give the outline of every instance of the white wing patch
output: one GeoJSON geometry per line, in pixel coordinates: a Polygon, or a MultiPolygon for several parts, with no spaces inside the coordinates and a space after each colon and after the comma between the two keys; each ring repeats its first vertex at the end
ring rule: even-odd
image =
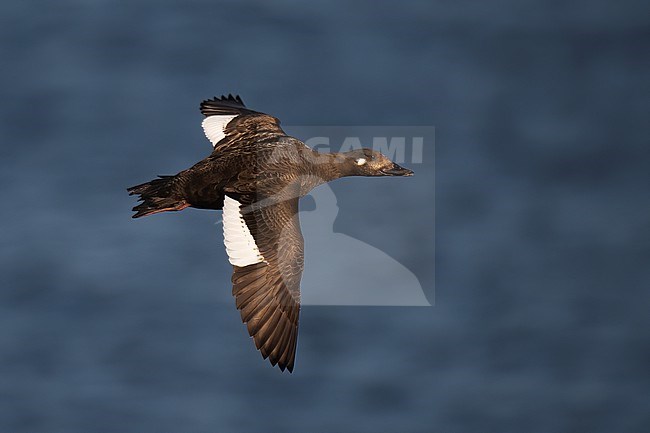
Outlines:
{"type": "Polygon", "coordinates": [[[206,136],[210,141],[214,147],[221,140],[225,137],[224,131],[227,124],[238,115],[214,115],[208,117],[203,120],[202,125],[204,132],[206,136]]]}
{"type": "Polygon", "coordinates": [[[259,250],[252,235],[243,218],[240,209],[240,203],[226,195],[224,199],[223,214],[223,221],[224,243],[231,264],[237,266],[242,267],[265,261],[259,250]]]}

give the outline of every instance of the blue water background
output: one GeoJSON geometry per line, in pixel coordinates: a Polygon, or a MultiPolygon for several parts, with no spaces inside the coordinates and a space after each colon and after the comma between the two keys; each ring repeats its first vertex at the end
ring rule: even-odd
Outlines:
{"type": "Polygon", "coordinates": [[[0,373],[0,432],[111,432],[638,432],[647,430],[650,387],[650,172],[649,168],[650,56],[649,2],[645,1],[543,1],[539,0],[372,2],[103,1],[7,1],[0,5],[0,373]],[[256,354],[230,296],[230,272],[214,213],[190,210],[133,221],[125,188],[159,174],[174,173],[203,158],[210,151],[199,125],[198,101],[228,91],[241,94],[250,106],[279,116],[286,125],[435,125],[436,158],[429,152],[411,180],[351,179],[333,184],[340,209],[334,229],[381,249],[413,270],[435,302],[434,308],[307,307],[302,311],[296,372],[283,375],[256,354]]]}

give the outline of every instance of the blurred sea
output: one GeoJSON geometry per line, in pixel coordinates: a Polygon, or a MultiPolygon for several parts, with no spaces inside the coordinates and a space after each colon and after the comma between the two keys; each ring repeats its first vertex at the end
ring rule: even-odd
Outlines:
{"type": "Polygon", "coordinates": [[[650,270],[649,124],[650,102],[650,5],[646,0],[545,2],[540,0],[371,2],[106,1],[10,2],[0,4],[0,194],[0,432],[418,432],[641,432],[650,424],[650,270]],[[239,92],[250,107],[273,114],[289,125],[435,125],[435,160],[429,147],[411,179],[347,179],[332,184],[339,210],[334,230],[376,247],[412,270],[421,282],[434,307],[304,307],[295,373],[282,374],[257,355],[230,297],[230,273],[215,213],[193,210],[132,221],[126,187],[186,168],[210,152],[200,127],[199,101],[215,94],[239,92]]]}

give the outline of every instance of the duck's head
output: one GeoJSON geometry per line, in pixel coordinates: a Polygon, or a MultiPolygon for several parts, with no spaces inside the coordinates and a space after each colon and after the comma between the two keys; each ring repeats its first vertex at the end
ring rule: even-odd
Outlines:
{"type": "Polygon", "coordinates": [[[353,176],[412,176],[414,172],[412,170],[401,167],[379,152],[366,148],[362,148],[342,153],[346,167],[346,172],[353,176]]]}

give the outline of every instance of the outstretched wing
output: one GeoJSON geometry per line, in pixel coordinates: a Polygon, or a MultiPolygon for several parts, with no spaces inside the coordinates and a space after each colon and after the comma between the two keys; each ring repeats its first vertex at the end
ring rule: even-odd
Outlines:
{"type": "Polygon", "coordinates": [[[269,359],[272,365],[278,365],[281,370],[293,371],[297,341],[300,304],[300,282],[304,265],[303,239],[298,218],[298,197],[280,203],[256,202],[251,195],[225,196],[223,211],[224,240],[229,259],[233,267],[233,294],[242,319],[262,356],[269,359]]]}
{"type": "Polygon", "coordinates": [[[277,118],[246,108],[240,96],[227,95],[202,101],[200,105],[201,112],[206,116],[202,123],[203,131],[215,149],[220,150],[231,145],[239,143],[242,138],[264,138],[264,135],[282,136],[286,135],[280,127],[280,123],[277,118]]]}

